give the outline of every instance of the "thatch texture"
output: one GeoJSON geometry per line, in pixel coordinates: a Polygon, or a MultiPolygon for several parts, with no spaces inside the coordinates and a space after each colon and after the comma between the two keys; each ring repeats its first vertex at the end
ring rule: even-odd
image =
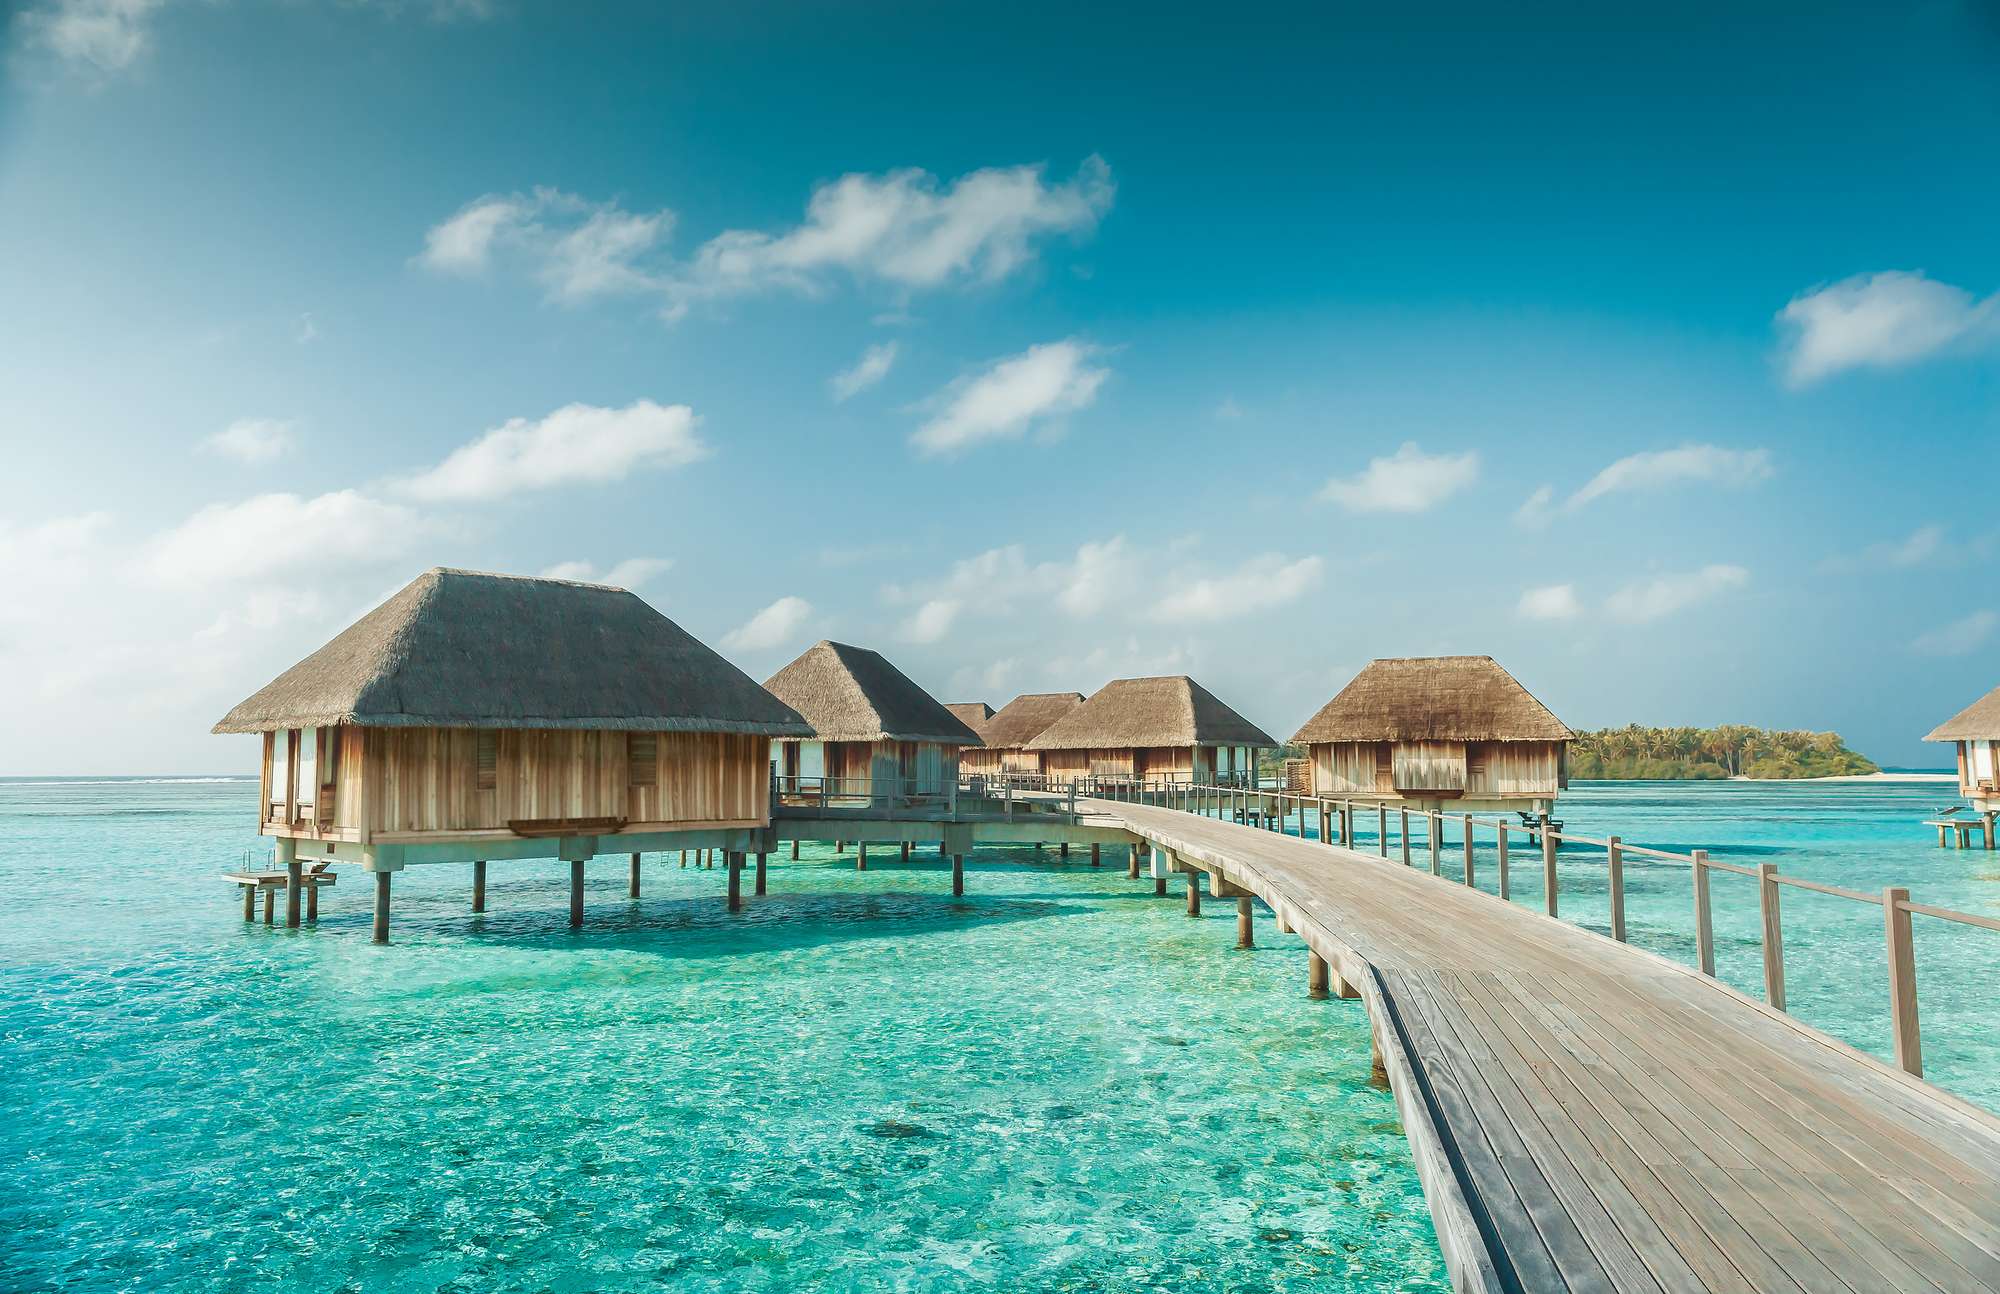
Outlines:
{"type": "Polygon", "coordinates": [[[1082,694],[1074,692],[1019,695],[1003,707],[984,727],[985,746],[992,749],[1022,749],[1033,738],[1082,704],[1084,700],[1082,694]]]}
{"type": "Polygon", "coordinates": [[[983,740],[986,724],[994,717],[995,711],[985,702],[971,702],[969,703],[946,703],[946,708],[978,736],[983,740]]]}
{"type": "Polygon", "coordinates": [[[1966,708],[1935,728],[1927,735],[1926,740],[1935,741],[1990,740],[2000,739],[2000,688],[1996,688],[1966,708]]]}
{"type": "Polygon", "coordinates": [[[230,712],[213,731],[234,733],[344,724],[369,726],[713,732],[774,736],[810,735],[806,723],[747,676],[629,591],[608,586],[438,568],[430,570],[230,712]]]}
{"type": "Polygon", "coordinates": [[[1031,750],[1101,749],[1214,746],[1276,747],[1277,742],[1185,675],[1115,680],[1025,744],[1031,750]]]}
{"type": "Polygon", "coordinates": [[[805,717],[819,740],[872,742],[886,740],[939,743],[956,746],[978,746],[980,736],[875,651],[822,640],[769,679],[764,686],[776,697],[805,717]]]}
{"type": "Polygon", "coordinates": [[[1462,741],[1565,741],[1574,734],[1505,670],[1485,655],[1448,657],[1379,659],[1371,663],[1303,726],[1293,738],[1294,744],[1439,740],[1462,741]]]}

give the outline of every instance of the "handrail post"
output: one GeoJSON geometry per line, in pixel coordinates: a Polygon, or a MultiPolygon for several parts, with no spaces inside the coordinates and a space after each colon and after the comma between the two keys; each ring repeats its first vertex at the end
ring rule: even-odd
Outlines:
{"type": "Polygon", "coordinates": [[[1889,887],[1883,891],[1892,1025],[1896,1061],[1899,1067],[1914,1076],[1921,1077],[1923,1071],[1916,988],[1914,953],[1907,888],[1889,887]]]}
{"type": "Polygon", "coordinates": [[[1715,973],[1715,959],[1707,850],[1696,849],[1691,854],[1695,913],[1695,926],[1698,966],[1703,974],[1713,977],[1715,973]]]}
{"type": "Polygon", "coordinates": [[[1409,813],[1407,807],[1400,807],[1399,812],[1400,825],[1399,830],[1400,851],[1402,864],[1407,867],[1412,865],[1409,837],[1409,813]]]}
{"type": "Polygon", "coordinates": [[[1497,870],[1498,874],[1497,889],[1498,897],[1507,901],[1510,897],[1508,826],[1502,821],[1497,824],[1497,870]]]}
{"type": "Polygon", "coordinates": [[[1621,837],[1614,835],[1609,837],[1607,845],[1611,931],[1612,939],[1621,942],[1626,942],[1624,881],[1621,837]]]}
{"type": "Polygon", "coordinates": [[[1387,826],[1386,803],[1378,803],[1378,844],[1380,856],[1386,859],[1389,855],[1386,831],[1387,826]]]}
{"type": "Polygon", "coordinates": [[[1430,868],[1433,874],[1441,876],[1441,847],[1442,813],[1437,809],[1430,809],[1426,815],[1427,842],[1430,859],[1430,868]]]}
{"type": "Polygon", "coordinates": [[[1476,887],[1474,832],[1473,818],[1471,813],[1463,814],[1464,858],[1464,883],[1469,887],[1476,887]]]}
{"type": "Polygon", "coordinates": [[[1545,904],[1546,913],[1553,918],[1558,915],[1557,834],[1552,830],[1548,816],[1544,813],[1541,824],[1545,904]]]}
{"type": "Polygon", "coordinates": [[[1757,864],[1763,933],[1764,978],[1767,1003],[1780,1011],[1786,1007],[1784,978],[1780,899],[1776,877],[1778,865],[1766,862],[1757,864]]]}

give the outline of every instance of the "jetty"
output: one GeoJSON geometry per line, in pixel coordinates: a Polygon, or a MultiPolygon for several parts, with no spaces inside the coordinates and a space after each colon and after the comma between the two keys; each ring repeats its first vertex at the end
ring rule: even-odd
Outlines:
{"type": "Polygon", "coordinates": [[[1257,904],[1307,945],[1306,996],[1359,999],[1369,1014],[1376,1072],[1393,1088],[1456,1289],[1463,1291],[1948,1291],[2000,1289],[2000,1121],[1695,969],[1565,923],[1390,854],[1352,849],[1354,822],[1381,821],[1380,808],[1229,788],[1189,787],[1123,799],[1079,799],[1085,820],[1120,824],[1151,849],[1157,878],[1184,874],[1191,914],[1206,894],[1238,904],[1238,946],[1254,947],[1257,904]],[[1294,810],[1350,844],[1295,836],[1235,821],[1285,821],[1294,810]]]}

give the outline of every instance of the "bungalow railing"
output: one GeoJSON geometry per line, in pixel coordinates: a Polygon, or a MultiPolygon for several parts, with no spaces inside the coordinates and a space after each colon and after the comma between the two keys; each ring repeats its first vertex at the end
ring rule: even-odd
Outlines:
{"type": "Polygon", "coordinates": [[[862,778],[772,774],[772,792],[775,803],[789,807],[858,808],[888,803],[903,806],[949,806],[956,801],[957,780],[949,775],[925,778],[862,778]]]}
{"type": "Polygon", "coordinates": [[[1307,840],[1308,812],[1317,816],[1318,841],[1357,849],[1357,824],[1372,825],[1375,853],[1391,859],[1391,823],[1395,824],[1396,856],[1403,865],[1414,866],[1411,818],[1424,819],[1424,850],[1431,873],[1444,877],[1443,830],[1448,820],[1460,827],[1462,859],[1454,880],[1477,887],[1475,832],[1494,833],[1497,896],[1511,902],[1510,838],[1537,845],[1546,914],[1560,919],[1558,852],[1565,845],[1603,854],[1609,900],[1609,938],[1628,943],[1625,866],[1633,861],[1688,869],[1693,910],[1696,967],[1705,977],[1717,976],[1711,883],[1715,872],[1755,880],[1758,892],[1764,996],[1773,1009],[1787,1010],[1781,895],[1787,887],[1875,907],[1883,913],[1889,1015],[1896,1065],[1915,1077],[1923,1076],[1912,916],[2000,932],[2000,918],[1915,902],[1906,886],[1886,886],[1878,895],[1783,873],[1772,862],[1744,865],[1715,859],[1703,848],[1681,853],[1628,844],[1618,835],[1599,838],[1568,831],[1546,818],[1527,824],[1435,809],[1414,809],[1367,797],[1329,797],[1271,788],[1124,779],[1084,780],[1077,793],[1118,802],[1143,803],[1287,832],[1295,815],[1298,835],[1307,840]]]}

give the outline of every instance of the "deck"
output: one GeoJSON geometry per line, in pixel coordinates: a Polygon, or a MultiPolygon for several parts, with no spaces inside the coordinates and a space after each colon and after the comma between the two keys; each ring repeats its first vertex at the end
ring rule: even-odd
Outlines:
{"type": "Polygon", "coordinates": [[[2000,1290],[2000,1121],[1686,967],[1375,855],[1153,806],[1095,800],[1078,803],[1093,822],[1115,821],[1195,867],[1263,900],[1368,1004],[1380,1063],[1397,1097],[1455,1284],[1463,1291],[1927,1291],[2000,1290]]]}

